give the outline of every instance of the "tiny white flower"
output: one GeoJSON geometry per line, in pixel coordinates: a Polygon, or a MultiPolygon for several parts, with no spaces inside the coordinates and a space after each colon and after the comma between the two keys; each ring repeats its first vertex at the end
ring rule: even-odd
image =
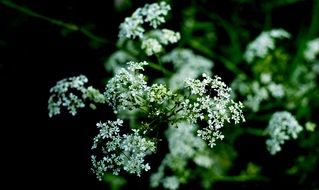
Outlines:
{"type": "Polygon", "coordinates": [[[286,111],[280,111],[282,112],[277,112],[273,114],[266,129],[266,131],[270,136],[270,140],[269,138],[266,142],[267,148],[271,154],[275,154],[281,150],[281,145],[283,145],[285,141],[290,139],[291,138],[296,139],[298,135],[303,129],[291,113],[290,113],[286,111]]]}

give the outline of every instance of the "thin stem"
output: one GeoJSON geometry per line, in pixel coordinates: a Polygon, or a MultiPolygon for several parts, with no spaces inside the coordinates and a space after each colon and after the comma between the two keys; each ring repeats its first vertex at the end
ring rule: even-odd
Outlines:
{"type": "Polygon", "coordinates": [[[142,107],[138,108],[143,111],[143,113],[147,114],[149,112],[147,110],[142,107]]]}
{"type": "Polygon", "coordinates": [[[174,115],[175,115],[183,109],[183,107],[181,107],[175,111],[174,110],[171,114],[167,115],[167,119],[168,119],[174,115]]]}
{"type": "Polygon", "coordinates": [[[113,44],[108,40],[104,38],[97,36],[88,30],[82,27],[72,23],[68,23],[63,21],[48,17],[40,14],[30,9],[16,4],[8,0],[4,0],[0,1],[3,5],[13,9],[19,12],[29,16],[32,17],[49,22],[49,23],[65,28],[69,30],[81,32],[84,35],[92,40],[105,44],[106,43],[113,44]]]}
{"type": "Polygon", "coordinates": [[[148,62],[149,64],[147,65],[153,69],[163,72],[165,75],[170,76],[173,74],[172,72],[166,69],[160,65],[150,62],[148,62]]]}
{"type": "MultiPolygon", "coordinates": [[[[148,124],[150,128],[146,133],[143,134],[147,135],[155,129],[158,129],[158,125],[159,127],[158,123],[153,126],[155,127],[151,127],[151,126],[154,122],[159,120],[160,119],[162,118],[158,117],[157,118],[153,120],[148,124]]],[[[158,137],[158,134],[157,135],[158,137]]],[[[156,138],[157,140],[157,137],[156,138]]]]}
{"type": "Polygon", "coordinates": [[[123,150],[122,153],[129,161],[130,159],[123,150]]]}
{"type": "Polygon", "coordinates": [[[237,176],[215,176],[211,179],[217,181],[234,182],[242,182],[255,180],[256,181],[268,181],[268,179],[262,176],[252,176],[244,175],[241,175],[237,176]]]}

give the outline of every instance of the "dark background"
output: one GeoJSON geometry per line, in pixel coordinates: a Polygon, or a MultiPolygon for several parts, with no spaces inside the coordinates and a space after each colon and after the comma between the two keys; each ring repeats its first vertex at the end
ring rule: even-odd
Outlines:
{"type": "MultiPolygon", "coordinates": [[[[47,103],[50,88],[59,80],[66,77],[84,74],[90,79],[90,84],[96,85],[102,89],[102,80],[107,74],[104,69],[104,61],[109,54],[114,51],[115,46],[106,45],[94,50],[90,45],[90,40],[77,31],[66,38],[61,34],[62,28],[39,19],[27,16],[0,4],[0,72],[1,114],[0,118],[1,136],[3,166],[1,172],[8,185],[5,189],[27,188],[36,189],[107,189],[105,184],[96,180],[90,169],[90,148],[93,138],[96,134],[95,126],[96,122],[107,117],[86,112],[75,117],[67,115],[50,119],[48,118],[47,103]]],[[[113,13],[113,1],[104,1],[102,5],[97,1],[84,2],[74,1],[13,1],[16,3],[27,7],[46,16],[82,25],[86,23],[96,23],[98,33],[109,38],[116,39],[120,18],[113,13]]]]}
{"type": "MultiPolygon", "coordinates": [[[[89,84],[104,89],[102,80],[110,75],[104,70],[104,63],[108,56],[117,49],[114,44],[116,42],[119,23],[135,9],[148,1],[133,1],[133,7],[123,12],[115,11],[113,1],[78,1],[74,0],[56,1],[13,1],[20,5],[25,6],[43,15],[83,26],[94,23],[94,27],[90,30],[95,34],[109,40],[111,43],[96,45],[88,38],[78,31],[65,36],[62,28],[43,20],[28,16],[13,9],[0,4],[0,105],[1,113],[0,117],[2,170],[0,170],[5,182],[9,185],[6,189],[26,188],[37,189],[108,189],[107,185],[97,180],[90,171],[90,150],[92,139],[97,132],[95,126],[95,122],[112,117],[107,109],[99,108],[97,112],[82,109],[77,116],[73,117],[67,114],[50,119],[48,118],[47,103],[50,88],[59,80],[66,77],[84,74],[89,78],[89,84]]],[[[272,14],[276,21],[273,26],[284,26],[294,33],[298,33],[300,27],[305,25],[309,22],[311,1],[304,1],[284,9],[275,10],[272,14]]],[[[217,184],[215,189],[273,189],[287,187],[294,189],[294,182],[285,178],[276,179],[277,175],[269,173],[268,175],[273,175],[273,181],[280,185],[268,184],[217,184]]],[[[233,1],[214,1],[212,10],[218,11],[226,17],[233,10],[238,8],[233,1]]],[[[258,1],[255,3],[246,5],[245,9],[249,10],[244,16],[263,19],[263,15],[258,9],[258,1]]],[[[134,186],[138,189],[142,189],[149,184],[141,183],[144,179],[129,177],[135,182],[130,182],[128,189],[134,186]]],[[[239,146],[244,154],[252,155],[250,144],[239,146]]],[[[176,6],[185,6],[184,1],[177,1],[176,6]]],[[[317,175],[313,174],[309,179],[315,179],[317,175]]],[[[176,12],[177,17],[182,17],[176,12]]],[[[274,168],[279,166],[269,166],[274,168]]]]}

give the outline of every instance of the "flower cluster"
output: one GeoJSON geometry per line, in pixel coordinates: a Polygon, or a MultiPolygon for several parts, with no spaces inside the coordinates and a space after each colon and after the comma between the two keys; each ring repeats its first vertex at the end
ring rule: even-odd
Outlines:
{"type": "Polygon", "coordinates": [[[149,105],[148,112],[149,110],[149,116],[147,117],[155,118],[160,115],[165,115],[169,110],[171,106],[170,103],[174,102],[174,97],[178,96],[175,94],[163,84],[153,84],[153,85],[149,87],[145,93],[146,93],[147,101],[148,102],[147,105],[149,105]]]}
{"type": "MultiPolygon", "coordinates": [[[[167,140],[168,153],[164,155],[158,168],[151,176],[150,185],[155,188],[161,186],[165,189],[175,190],[195,177],[202,178],[201,184],[208,189],[212,181],[223,180],[223,176],[227,174],[236,156],[236,151],[231,147],[240,135],[247,132],[256,135],[270,135],[265,143],[268,151],[273,155],[280,151],[286,140],[295,139],[303,129],[292,114],[286,111],[274,112],[266,129],[235,131],[233,137],[223,131],[225,126],[245,122],[243,111],[244,105],[252,110],[251,117],[261,122],[265,118],[262,114],[280,107],[290,110],[303,106],[298,115],[305,116],[310,109],[304,108],[313,101],[308,94],[316,98],[318,93],[315,91],[319,66],[318,58],[319,50],[319,37],[308,42],[303,53],[305,64],[296,63],[290,64],[291,58],[286,49],[275,47],[283,40],[288,39],[292,36],[284,29],[275,29],[263,32],[247,46],[243,58],[246,63],[250,64],[251,72],[246,73],[238,67],[241,61],[237,56],[240,52],[240,47],[228,48],[220,44],[225,49],[216,52],[230,52],[237,57],[212,56],[222,62],[226,61],[226,68],[235,72],[237,77],[230,88],[217,76],[212,74],[213,62],[189,49],[177,48],[170,50],[165,49],[178,42],[181,37],[180,33],[162,27],[171,8],[166,2],[147,4],[137,10],[120,24],[117,47],[122,48],[110,57],[105,66],[108,71],[113,71],[114,76],[106,83],[105,89],[102,93],[91,86],[85,87],[88,80],[84,75],[60,80],[51,90],[48,108],[50,117],[59,114],[63,106],[73,115],[88,103],[93,110],[96,104],[106,104],[112,108],[117,120],[97,123],[98,133],[93,140],[91,161],[93,174],[101,181],[109,171],[117,176],[121,171],[139,176],[152,168],[147,160],[149,155],[154,154],[164,134],[167,140]],[[232,100],[232,89],[239,92],[243,99],[243,103],[232,100]],[[230,139],[231,143],[215,147],[225,136],[230,139]],[[145,72],[144,68],[148,64],[156,73],[145,72]],[[124,121],[130,124],[127,128],[123,125],[124,121]],[[153,62],[139,61],[145,58],[153,62]],[[289,81],[285,76],[289,73],[289,81]],[[153,78],[158,75],[163,78],[153,78]]],[[[190,9],[184,14],[193,16],[187,20],[182,33],[189,37],[183,43],[199,52],[205,53],[216,47],[214,30],[202,38],[201,34],[212,29],[218,31],[220,26],[205,22],[197,24],[197,13],[190,9]]],[[[224,179],[246,179],[247,175],[244,170],[240,175],[224,179]]],[[[307,122],[305,129],[314,132],[316,124],[307,122]]],[[[237,38],[243,35],[230,35],[231,44],[236,44],[237,38]]],[[[257,175],[258,171],[249,171],[249,164],[246,171],[257,175]]],[[[230,29],[226,22],[226,31],[230,29]]]]}
{"type": "Polygon", "coordinates": [[[158,25],[165,22],[165,16],[169,13],[167,12],[171,9],[169,5],[164,2],[162,2],[159,4],[155,3],[151,4],[146,4],[141,10],[141,14],[145,17],[144,21],[149,23],[153,28],[157,28],[158,25]]]}
{"type": "MultiPolygon", "coordinates": [[[[102,153],[92,156],[93,170],[100,180],[106,171],[113,171],[114,175],[123,170],[130,173],[140,175],[142,171],[148,171],[150,166],[144,163],[144,157],[155,151],[155,143],[147,138],[151,137],[148,133],[159,129],[159,125],[165,125],[170,124],[178,127],[175,132],[168,135],[171,153],[165,160],[172,160],[183,162],[182,159],[188,159],[195,155],[198,150],[202,150],[205,145],[203,140],[208,141],[209,146],[213,147],[217,139],[224,138],[219,129],[224,126],[224,123],[233,120],[235,124],[245,120],[242,114],[242,104],[234,102],[230,97],[230,89],[217,76],[213,79],[205,74],[203,74],[203,80],[195,79],[188,79],[183,82],[184,86],[180,91],[173,92],[163,84],[155,84],[148,86],[144,75],[140,72],[144,70],[144,66],[148,64],[147,62],[131,62],[127,63],[129,67],[120,69],[113,78],[108,81],[105,92],[102,94],[97,90],[92,87],[83,87],[87,80],[85,76],[74,77],[60,81],[51,90],[53,94],[49,100],[50,115],[59,113],[59,106],[65,106],[69,109],[71,113],[76,113],[76,108],[84,107],[84,100],[89,100],[95,103],[107,103],[113,108],[115,113],[121,114],[125,116],[129,111],[134,110],[139,111],[144,114],[141,124],[134,127],[131,134],[120,134],[120,128],[123,122],[122,120],[110,121],[96,124],[101,131],[94,139],[94,143],[91,149],[99,149],[102,153]],[[207,120],[208,126],[197,131],[198,137],[189,135],[193,130],[192,125],[196,125],[199,120],[207,120]],[[78,97],[69,90],[76,90],[82,95],[78,97]],[[181,123],[182,122],[187,122],[190,124],[181,123]],[[55,98],[59,101],[54,102],[55,98]],[[67,96],[68,93],[73,95],[67,96]]],[[[209,160],[203,154],[197,158],[195,163],[204,167],[209,167],[209,160]]],[[[172,179],[162,179],[169,184],[166,188],[171,188],[176,187],[176,183],[173,183],[172,179]]]]}
{"type": "Polygon", "coordinates": [[[101,180],[103,176],[106,171],[112,171],[116,175],[122,170],[126,171],[130,173],[140,175],[142,171],[147,171],[151,169],[148,163],[145,163],[145,157],[150,154],[155,152],[156,147],[154,142],[143,137],[139,135],[139,130],[133,129],[133,134],[128,134],[120,135],[120,127],[122,127],[123,121],[118,119],[117,121],[109,121],[105,123],[97,123],[97,126],[100,130],[98,135],[94,139],[94,143],[91,149],[97,149],[99,146],[102,151],[103,155],[99,160],[97,155],[92,155],[93,172],[95,173],[97,177],[101,180]]]}
{"type": "Polygon", "coordinates": [[[163,45],[166,45],[176,43],[180,38],[180,33],[167,29],[157,29],[159,25],[165,22],[165,17],[170,9],[171,9],[169,5],[164,2],[159,3],[147,4],[145,6],[136,10],[131,17],[127,17],[124,22],[120,25],[120,29],[119,36],[120,40],[129,39],[135,39],[137,36],[141,41],[141,49],[143,49],[148,56],[159,53],[163,51],[163,45]],[[143,23],[147,23],[154,29],[147,32],[143,26],[143,23]]]}
{"type": "Polygon", "coordinates": [[[213,79],[205,74],[203,74],[203,80],[195,79],[189,79],[184,82],[184,89],[190,94],[176,94],[161,84],[155,84],[148,86],[145,80],[145,76],[139,73],[147,63],[143,62],[137,63],[133,62],[129,62],[129,68],[121,70],[110,80],[106,86],[105,96],[109,104],[113,107],[116,112],[124,110],[132,110],[145,108],[147,112],[148,118],[159,119],[157,118],[160,114],[162,119],[167,121],[174,125],[182,120],[186,120],[195,125],[200,120],[207,120],[208,127],[198,130],[198,135],[209,142],[210,147],[214,147],[216,139],[224,139],[219,129],[224,126],[225,122],[229,122],[232,120],[236,124],[244,120],[242,112],[243,104],[234,102],[230,97],[230,88],[217,76],[213,79]],[[216,93],[215,97],[212,93],[216,93]]]}
{"type": "Polygon", "coordinates": [[[158,40],[157,40],[153,38],[148,38],[142,41],[141,49],[145,49],[145,53],[149,56],[154,55],[152,54],[156,54],[162,51],[162,47],[158,40]]]}
{"type": "Polygon", "coordinates": [[[145,38],[142,39],[142,43],[141,47],[143,50],[144,48],[147,55],[150,56],[154,54],[157,54],[163,51],[163,47],[162,45],[166,45],[171,44],[178,42],[180,38],[180,34],[179,32],[175,32],[171,30],[167,29],[163,29],[161,30],[154,30],[148,33],[145,38]]]}
{"type": "Polygon", "coordinates": [[[225,136],[221,134],[220,130],[226,122],[230,123],[232,119],[236,125],[237,124],[245,120],[242,111],[243,105],[241,102],[237,103],[233,101],[230,97],[230,93],[231,89],[223,82],[222,82],[220,77],[216,76],[213,79],[205,74],[201,75],[204,79],[202,81],[198,79],[190,79],[186,81],[186,87],[190,92],[190,97],[185,99],[182,103],[182,110],[181,115],[190,122],[196,124],[198,120],[202,120],[207,119],[208,126],[204,128],[197,131],[198,134],[203,140],[208,141],[209,146],[212,147],[216,144],[216,140],[218,139],[222,140],[225,136]],[[211,97],[211,94],[216,94],[215,96],[211,97]]]}
{"type": "Polygon", "coordinates": [[[145,30],[142,25],[144,23],[149,23],[150,27],[157,28],[160,24],[165,22],[165,16],[169,13],[167,12],[171,9],[169,5],[164,2],[159,3],[161,4],[156,3],[150,4],[146,4],[143,8],[139,8],[133,13],[131,17],[127,17],[124,22],[120,25],[120,29],[119,36],[121,38],[125,37],[126,38],[130,38],[134,39],[136,37],[143,38],[143,33],[144,35],[145,30]]]}
{"type": "Polygon", "coordinates": [[[132,110],[138,107],[144,101],[143,97],[146,90],[148,88],[145,80],[145,76],[137,72],[143,70],[143,66],[148,64],[145,62],[141,62],[137,63],[133,62],[128,62],[129,67],[126,69],[124,68],[120,69],[118,73],[110,80],[108,82],[106,86],[106,90],[104,94],[109,103],[113,108],[116,112],[122,110],[132,110]]]}
{"type": "Polygon", "coordinates": [[[266,31],[262,32],[254,41],[249,44],[244,54],[244,59],[249,63],[253,62],[256,58],[264,58],[269,52],[271,50],[275,49],[275,45],[276,39],[281,39],[290,38],[290,34],[286,31],[282,29],[272,29],[274,30],[266,31]]]}
{"type": "Polygon", "coordinates": [[[285,141],[290,139],[291,138],[295,139],[299,136],[298,135],[303,129],[291,113],[290,113],[286,111],[280,111],[282,112],[277,112],[273,114],[266,129],[266,131],[270,136],[270,140],[269,138],[266,142],[267,148],[272,155],[276,154],[277,152],[281,151],[281,145],[283,145],[285,141]]]}
{"type": "MultiPolygon", "coordinates": [[[[98,91],[100,90],[95,89],[91,86],[87,88],[83,85],[89,81],[86,77],[82,75],[76,77],[72,77],[58,81],[56,85],[49,90],[52,94],[49,98],[48,102],[49,116],[51,117],[60,114],[61,107],[66,107],[70,114],[74,115],[77,113],[77,109],[85,107],[85,100],[87,99],[95,103],[105,103],[105,99],[103,95],[98,91]]],[[[92,102],[90,107],[95,108],[95,106],[92,102]]]]}
{"type": "Polygon", "coordinates": [[[180,39],[180,34],[179,32],[175,32],[171,30],[167,29],[162,29],[159,33],[158,35],[161,43],[165,45],[172,44],[173,44],[179,41],[180,39]]]}

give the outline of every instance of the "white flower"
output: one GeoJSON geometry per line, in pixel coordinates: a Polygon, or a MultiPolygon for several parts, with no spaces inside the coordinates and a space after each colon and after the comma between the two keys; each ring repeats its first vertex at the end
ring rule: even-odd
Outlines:
{"type": "Polygon", "coordinates": [[[197,79],[190,79],[186,81],[185,87],[189,89],[191,95],[195,98],[189,99],[186,101],[182,102],[183,109],[182,114],[189,122],[193,123],[197,123],[198,120],[203,118],[203,114],[207,116],[207,120],[208,126],[202,129],[198,129],[198,134],[203,140],[208,141],[210,147],[213,147],[218,139],[222,140],[224,137],[219,130],[221,128],[224,126],[225,122],[229,123],[232,121],[236,124],[242,121],[245,121],[244,117],[242,113],[243,104],[241,102],[237,103],[233,101],[230,97],[230,93],[231,89],[223,82],[222,82],[220,77],[217,76],[213,79],[205,74],[203,74],[203,80],[201,81],[197,79]],[[210,97],[212,93],[217,95],[210,97]]]}
{"type": "Polygon", "coordinates": [[[155,3],[151,4],[147,4],[142,8],[141,13],[145,18],[144,21],[149,23],[153,28],[157,28],[158,25],[165,22],[165,16],[169,13],[167,12],[171,9],[169,5],[164,2],[159,3],[161,4],[155,3]]]}
{"type": "Polygon", "coordinates": [[[154,153],[156,148],[154,142],[147,139],[139,135],[139,130],[132,129],[133,133],[121,135],[120,132],[120,127],[122,127],[123,121],[118,119],[117,121],[109,121],[105,123],[98,123],[97,126],[100,130],[99,134],[94,138],[94,142],[92,148],[94,150],[100,148],[102,153],[100,160],[97,155],[92,155],[92,163],[93,167],[92,170],[96,175],[99,180],[101,180],[104,173],[108,171],[112,171],[116,175],[122,170],[129,172],[127,173],[135,174],[140,176],[141,172],[150,170],[149,164],[145,162],[144,158],[148,155],[154,153]]]}
{"type": "Polygon", "coordinates": [[[143,18],[141,14],[141,10],[139,7],[132,15],[131,17],[127,17],[124,22],[120,24],[119,29],[120,27],[119,38],[131,38],[133,39],[137,37],[142,38],[145,30],[142,26],[143,22],[144,24],[143,18]]]}
{"type": "Polygon", "coordinates": [[[71,77],[58,81],[56,85],[49,90],[52,94],[49,98],[48,103],[49,117],[60,114],[61,107],[66,107],[71,115],[76,115],[77,109],[85,107],[85,100],[87,99],[95,103],[105,103],[106,99],[99,91],[91,86],[87,88],[83,85],[89,81],[85,76],[81,75],[76,77],[71,77]]]}
{"type": "Polygon", "coordinates": [[[170,6],[164,2],[159,3],[161,4],[155,3],[151,4],[147,4],[143,7],[138,9],[133,13],[131,17],[127,17],[124,22],[120,24],[119,29],[120,27],[119,37],[120,39],[125,38],[129,38],[133,39],[137,37],[139,38],[143,38],[143,33],[144,35],[145,30],[143,27],[143,23],[149,23],[150,27],[157,28],[158,25],[165,22],[165,17],[170,9],[170,6]]]}
{"type": "Polygon", "coordinates": [[[273,114],[266,129],[266,131],[270,136],[270,140],[269,138],[266,142],[267,148],[272,155],[273,155],[280,151],[281,147],[280,146],[284,144],[285,141],[290,139],[291,138],[296,139],[298,135],[303,129],[291,113],[290,113],[286,111],[280,111],[282,112],[277,112],[273,114]]]}
{"type": "Polygon", "coordinates": [[[277,39],[281,39],[290,38],[290,34],[284,30],[282,29],[272,29],[274,30],[266,31],[262,32],[254,41],[249,44],[244,54],[244,59],[249,63],[253,62],[256,58],[264,58],[269,52],[269,51],[274,49],[275,47],[275,40],[277,39]]]}
{"type": "Polygon", "coordinates": [[[138,73],[138,71],[143,70],[143,66],[148,64],[145,62],[128,62],[127,64],[129,65],[127,69],[122,68],[111,80],[109,80],[106,86],[105,96],[108,101],[109,105],[113,107],[115,111],[126,110],[132,110],[139,107],[143,103],[143,99],[145,92],[148,88],[145,79],[144,75],[138,73]]]}
{"type": "Polygon", "coordinates": [[[166,88],[166,86],[162,84],[153,84],[148,90],[148,97],[150,102],[156,102],[158,104],[163,104],[167,99],[168,98],[172,95],[172,92],[166,88]]]}
{"type": "Polygon", "coordinates": [[[152,54],[157,54],[163,50],[161,49],[163,49],[161,44],[156,39],[152,38],[147,38],[149,39],[143,39],[142,42],[141,48],[144,49],[145,49],[145,53],[149,56],[154,55],[152,54]]]}
{"type": "Polygon", "coordinates": [[[160,42],[165,45],[166,45],[170,43],[172,44],[178,42],[180,39],[180,34],[179,32],[175,32],[171,30],[167,29],[162,29],[161,32],[160,38],[160,42]]]}
{"type": "MultiPolygon", "coordinates": [[[[198,136],[207,141],[212,148],[218,139],[222,140],[225,136],[218,130],[223,127],[225,122],[229,122],[233,121],[236,124],[244,120],[242,112],[243,104],[234,102],[230,97],[230,93],[231,89],[217,76],[213,79],[206,74],[202,74],[203,80],[193,79],[186,80],[184,88],[188,89],[191,96],[187,97],[182,94],[174,94],[163,85],[154,84],[151,87],[147,86],[144,75],[140,74],[139,71],[143,70],[143,66],[147,64],[146,62],[136,63],[130,61],[128,69],[123,69],[119,72],[108,82],[105,95],[109,103],[116,110],[127,110],[137,109],[141,107],[148,109],[148,117],[153,118],[159,115],[175,126],[177,121],[186,120],[192,124],[196,124],[200,120],[206,120],[209,125],[205,128],[197,130],[198,136]],[[176,105],[170,108],[166,106],[168,101],[172,105],[176,105]]],[[[192,154],[190,149],[185,146],[182,152],[192,154]]],[[[184,146],[179,146],[180,149],[184,146]]]]}

